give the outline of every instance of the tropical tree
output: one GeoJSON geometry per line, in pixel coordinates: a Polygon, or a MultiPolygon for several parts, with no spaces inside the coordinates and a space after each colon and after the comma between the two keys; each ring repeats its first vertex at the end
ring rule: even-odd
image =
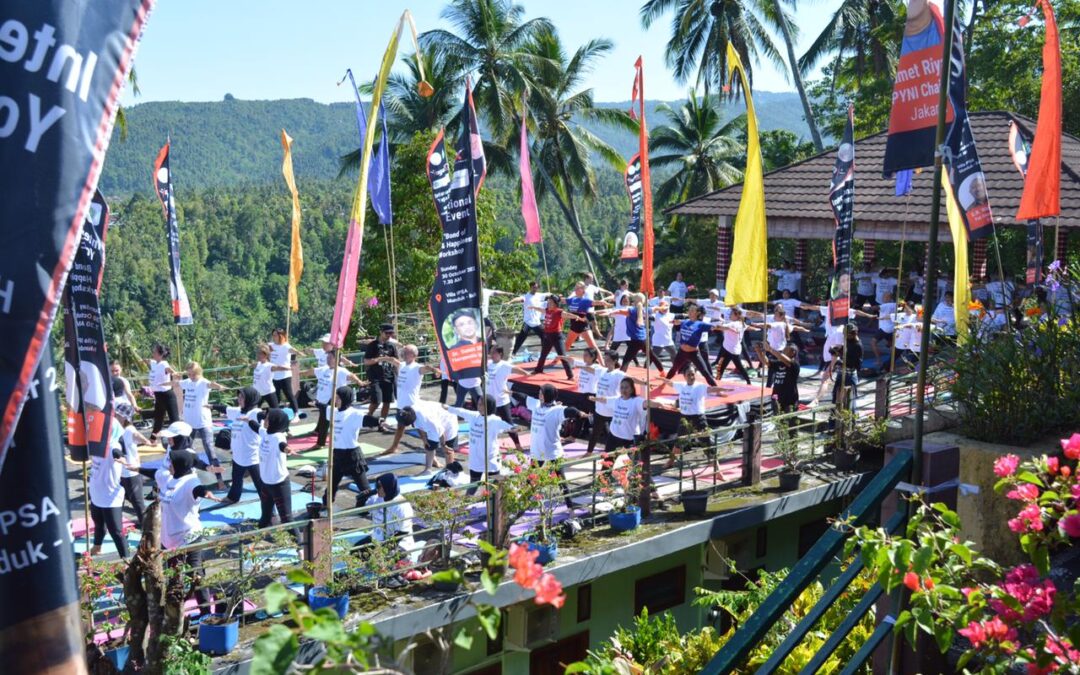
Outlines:
{"type": "Polygon", "coordinates": [[[803,71],[811,69],[824,58],[832,58],[831,71],[834,86],[844,78],[858,85],[865,79],[890,78],[894,74],[904,16],[903,3],[897,0],[843,0],[822,31],[799,61],[803,71]]]}
{"type": "Polygon", "coordinates": [[[385,101],[389,114],[388,127],[393,142],[400,143],[410,141],[416,133],[437,129],[446,125],[460,109],[462,77],[461,66],[449,57],[437,57],[434,49],[429,47],[418,53],[411,53],[401,59],[407,71],[393,73],[389,76],[385,101]],[[422,59],[427,82],[432,86],[433,93],[425,98],[419,92],[418,86],[421,81],[419,63],[422,59]]]}
{"type": "Polygon", "coordinates": [[[462,75],[475,72],[474,98],[493,138],[504,139],[513,126],[516,97],[530,86],[529,73],[543,66],[537,53],[525,49],[527,45],[541,35],[555,30],[547,18],[539,18],[523,21],[524,8],[507,0],[451,0],[440,15],[454,30],[435,29],[421,34],[420,40],[424,50],[430,49],[433,56],[444,59],[462,75]]]}
{"type": "Polygon", "coordinates": [[[581,244],[589,264],[607,280],[612,279],[608,264],[583,231],[578,211],[578,199],[595,199],[598,193],[597,178],[593,158],[598,158],[619,171],[625,170],[625,158],[583,126],[582,122],[595,121],[619,126],[636,133],[639,127],[625,112],[611,108],[602,108],[595,105],[591,88],[580,88],[596,60],[609,52],[614,45],[607,39],[591,40],[568,56],[555,32],[545,31],[526,46],[533,58],[530,77],[536,86],[528,91],[529,112],[535,127],[532,155],[534,171],[539,175],[535,181],[538,198],[550,197],[556,201],[570,228],[581,244]]]}
{"type": "Polygon", "coordinates": [[[743,114],[723,124],[718,109],[706,98],[699,99],[696,92],[691,91],[686,102],[676,110],[665,104],[660,104],[656,110],[667,117],[667,124],[653,129],[650,140],[650,165],[659,171],[672,170],[671,176],[661,183],[656,193],[656,201],[659,206],[679,202],[724,187],[742,179],[742,172],[738,167],[744,162],[745,146],[738,136],[745,131],[746,118],[743,114]]]}

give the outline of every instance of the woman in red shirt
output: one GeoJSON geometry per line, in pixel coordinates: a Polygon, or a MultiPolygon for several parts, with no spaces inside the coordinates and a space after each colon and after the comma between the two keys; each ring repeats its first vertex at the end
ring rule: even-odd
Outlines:
{"type": "MultiPolygon", "coordinates": [[[[553,348],[558,356],[564,356],[565,352],[562,343],[562,334],[565,311],[560,306],[561,298],[554,294],[548,296],[543,322],[543,332],[541,338],[541,348],[540,357],[534,373],[538,374],[542,373],[548,355],[553,348]]],[[[572,369],[566,360],[560,360],[569,381],[573,381],[574,377],[572,369]]]]}

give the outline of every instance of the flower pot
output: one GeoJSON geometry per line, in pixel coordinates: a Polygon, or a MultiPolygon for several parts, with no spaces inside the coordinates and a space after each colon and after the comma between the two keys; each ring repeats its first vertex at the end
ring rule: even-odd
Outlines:
{"type": "Polygon", "coordinates": [[[797,471],[784,471],[779,474],[779,488],[783,491],[789,491],[798,489],[800,484],[802,473],[797,471]]]}
{"type": "Polygon", "coordinates": [[[614,531],[620,532],[629,531],[635,529],[640,525],[641,519],[641,512],[639,507],[635,506],[631,506],[624,512],[614,512],[609,515],[609,524],[614,531]]]}
{"type": "Polygon", "coordinates": [[[130,648],[128,645],[123,645],[114,649],[106,650],[104,654],[105,658],[111,662],[118,672],[122,672],[124,669],[129,656],[130,648]]]}
{"type": "Polygon", "coordinates": [[[548,543],[542,543],[530,541],[525,542],[529,549],[540,551],[536,561],[541,565],[545,565],[555,560],[558,552],[557,540],[553,540],[548,543]]]}
{"type": "Polygon", "coordinates": [[[691,490],[683,493],[680,499],[685,513],[689,516],[700,516],[706,514],[709,492],[702,490],[691,490]]]}
{"type": "Polygon", "coordinates": [[[314,501],[306,503],[306,508],[307,518],[311,520],[319,518],[324,507],[323,503],[318,501],[314,501]]]}
{"type": "Polygon", "coordinates": [[[833,463],[836,468],[840,470],[850,470],[854,467],[858,459],[859,455],[855,453],[851,453],[838,450],[833,452],[833,463]]]}
{"type": "Polygon", "coordinates": [[[221,655],[229,653],[237,644],[239,636],[239,619],[225,621],[223,615],[212,615],[200,623],[198,635],[200,651],[208,654],[221,655]],[[223,622],[219,623],[215,619],[223,622]]]}
{"type": "Polygon", "coordinates": [[[328,590],[323,586],[314,586],[308,592],[308,603],[312,610],[317,610],[321,608],[328,607],[333,608],[340,618],[344,619],[348,611],[349,605],[349,597],[347,593],[339,596],[330,596],[328,590]]]}

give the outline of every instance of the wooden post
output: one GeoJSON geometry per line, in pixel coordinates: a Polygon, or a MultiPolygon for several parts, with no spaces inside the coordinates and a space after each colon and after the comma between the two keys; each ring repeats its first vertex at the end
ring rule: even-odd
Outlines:
{"type": "Polygon", "coordinates": [[[730,262],[732,239],[732,233],[730,225],[727,221],[727,217],[721,215],[718,220],[717,231],[717,258],[716,269],[717,289],[724,289],[726,284],[726,279],[730,262]]]}
{"type": "Polygon", "coordinates": [[[755,420],[751,413],[750,423],[744,430],[742,460],[742,484],[746,486],[757,485],[761,480],[761,434],[762,424],[759,410],[759,415],[755,420]]]}

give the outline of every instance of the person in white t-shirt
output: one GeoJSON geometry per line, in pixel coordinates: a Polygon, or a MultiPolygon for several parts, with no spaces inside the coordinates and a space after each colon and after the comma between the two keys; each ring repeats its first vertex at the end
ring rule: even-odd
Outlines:
{"type": "Polygon", "coordinates": [[[872,271],[872,261],[864,261],[862,271],[855,273],[854,278],[856,286],[856,294],[851,303],[853,307],[863,308],[866,304],[874,304],[876,291],[875,285],[878,279],[879,273],[872,271]]]}
{"type": "Polygon", "coordinates": [[[135,517],[137,529],[141,529],[146,508],[145,503],[143,477],[139,471],[141,464],[138,449],[139,444],[152,445],[134,426],[135,408],[125,400],[114,398],[114,424],[121,429],[119,442],[124,456],[124,463],[120,480],[125,499],[131,504],[135,517]]]}
{"type": "Polygon", "coordinates": [[[955,338],[957,334],[956,328],[955,309],[953,303],[953,294],[950,292],[946,292],[943,297],[942,301],[936,307],[931,317],[931,321],[935,326],[939,328],[940,332],[946,339],[955,338]]]}
{"type": "MultiPolygon", "coordinates": [[[[496,407],[494,398],[490,394],[484,399],[478,399],[478,411],[455,407],[450,407],[446,409],[469,423],[469,438],[468,461],[470,473],[470,482],[475,483],[482,480],[486,472],[489,477],[498,476],[502,469],[502,452],[498,442],[498,436],[518,428],[513,424],[505,421],[491,412],[496,407]]],[[[477,485],[470,489],[469,494],[475,493],[477,485]]]]}
{"type": "Polygon", "coordinates": [[[1006,276],[1003,282],[1004,271],[1001,276],[985,283],[985,288],[989,297],[991,302],[996,306],[1008,308],[1012,306],[1015,295],[1015,285],[1006,276]]]}
{"type": "MultiPolygon", "coordinates": [[[[637,395],[634,380],[625,377],[619,384],[619,397],[601,396],[589,397],[593,401],[611,406],[612,414],[605,443],[605,452],[610,453],[620,449],[633,447],[644,432],[646,399],[637,395]]],[[[659,407],[658,403],[652,401],[652,407],[659,407]]]]}
{"type": "Polygon", "coordinates": [[[510,356],[516,355],[529,335],[533,334],[540,340],[543,336],[543,316],[547,297],[551,294],[540,292],[540,284],[536,281],[531,281],[529,288],[529,292],[509,300],[507,304],[521,303],[523,312],[521,328],[516,336],[510,356]]]}
{"type": "Polygon", "coordinates": [[[785,261],[781,269],[772,271],[773,275],[778,277],[776,287],[777,294],[783,294],[786,290],[792,297],[799,298],[800,292],[802,277],[802,273],[796,270],[794,264],[790,261],[785,261]]]}
{"type": "Polygon", "coordinates": [[[614,411],[611,401],[618,397],[622,381],[626,379],[644,386],[644,382],[630,376],[618,369],[617,354],[610,352],[604,352],[604,368],[597,381],[595,398],[589,396],[589,400],[595,402],[594,412],[592,416],[593,425],[588,443],[586,454],[591,454],[600,440],[607,435],[614,411]]]}
{"type": "Polygon", "coordinates": [[[128,546],[122,527],[124,492],[121,482],[122,470],[128,466],[120,442],[122,431],[120,424],[115,420],[111,426],[111,435],[109,447],[103,457],[91,456],[90,460],[91,466],[88,484],[90,507],[90,513],[94,528],[93,544],[89,551],[90,556],[95,556],[100,554],[107,530],[121,558],[126,559],[128,555],[128,546]]]}
{"type": "Polygon", "coordinates": [[[918,322],[918,318],[913,309],[911,304],[902,302],[898,306],[898,311],[894,317],[895,331],[895,349],[897,362],[906,363],[912,366],[917,363],[917,355],[912,348],[912,344],[919,345],[921,333],[921,327],[918,322]]]}
{"type": "Polygon", "coordinates": [[[270,362],[277,367],[273,371],[272,379],[279,402],[283,404],[287,402],[294,412],[294,415],[299,414],[300,410],[294,391],[293,385],[292,362],[294,356],[301,353],[292,347],[284,330],[280,328],[275,328],[272,333],[270,362]]]}
{"type": "Polygon", "coordinates": [[[354,393],[350,387],[342,386],[336,390],[336,408],[333,427],[333,470],[323,501],[325,506],[328,499],[336,498],[341,480],[347,476],[352,477],[359,491],[356,501],[356,507],[364,506],[369,498],[374,494],[367,475],[368,466],[359,441],[359,432],[363,428],[364,414],[362,410],[353,407],[354,393]]]}
{"type": "MultiPolygon", "coordinates": [[[[326,354],[331,351],[337,351],[331,339],[331,334],[327,333],[320,337],[320,347],[313,348],[308,352],[316,358],[316,364],[319,368],[327,366],[326,359],[326,354]]],[[[351,368],[357,365],[344,356],[344,354],[338,353],[338,363],[340,367],[351,368]]]]}
{"type": "MultiPolygon", "coordinates": [[[[219,490],[223,490],[225,486],[223,481],[221,464],[214,451],[214,442],[212,422],[209,406],[209,394],[211,390],[222,391],[225,387],[203,377],[203,370],[199,362],[191,361],[186,366],[187,378],[180,380],[178,385],[183,395],[183,421],[191,426],[193,443],[196,438],[202,442],[209,469],[217,477],[219,490]]],[[[178,379],[180,374],[174,373],[173,378],[178,379]]]]}
{"type": "Polygon", "coordinates": [[[287,366],[278,366],[270,363],[271,347],[267,344],[260,344],[257,350],[257,359],[253,373],[253,386],[260,396],[260,405],[264,404],[269,408],[279,408],[279,403],[273,383],[273,376],[276,371],[287,372],[292,370],[287,366]]]}
{"type": "Polygon", "coordinates": [[[373,540],[380,543],[393,542],[406,552],[412,553],[417,547],[412,535],[414,512],[413,505],[401,496],[397,478],[393,473],[383,473],[376,480],[376,493],[368,503],[373,506],[383,504],[384,506],[369,511],[373,524],[371,535],[373,540]]]}
{"type": "Polygon", "coordinates": [[[171,381],[174,372],[167,360],[171,354],[169,348],[159,343],[153,346],[150,359],[146,361],[149,368],[148,381],[149,387],[154,397],[153,425],[150,440],[155,443],[158,432],[164,427],[166,416],[170,425],[179,419],[177,400],[171,381]]]}
{"type": "Polygon", "coordinates": [[[114,361],[110,364],[111,375],[112,391],[114,399],[122,399],[126,401],[136,410],[138,410],[138,405],[134,397],[130,382],[127,378],[123,376],[123,371],[119,363],[114,361]]]}
{"type": "Polygon", "coordinates": [[[786,291],[782,291],[780,299],[776,300],[771,304],[783,306],[787,317],[796,318],[796,311],[801,308],[803,303],[797,298],[792,295],[790,291],[784,290],[786,291]]]}
{"type": "Polygon", "coordinates": [[[675,279],[669,284],[668,289],[671,296],[669,302],[672,312],[677,313],[682,313],[686,304],[688,297],[689,288],[683,279],[683,272],[676,272],[675,279]]]}
{"type": "MultiPolygon", "coordinates": [[[[412,407],[420,398],[420,391],[424,375],[429,373],[441,376],[440,369],[418,362],[418,347],[414,344],[408,344],[401,348],[401,360],[394,357],[388,357],[388,361],[396,368],[396,386],[395,405],[399,411],[405,408],[412,407]]],[[[385,454],[389,454],[396,450],[405,430],[399,426],[395,431],[394,438],[389,448],[385,454]]]]}
{"type": "Polygon", "coordinates": [[[280,409],[267,410],[262,426],[258,421],[249,420],[249,428],[259,431],[258,470],[263,486],[259,493],[261,510],[258,527],[263,528],[271,525],[274,509],[278,514],[280,523],[292,522],[292,484],[287,466],[287,455],[297,454],[287,446],[287,432],[290,420],[285,411],[280,409]]]}
{"type": "MultiPolygon", "coordinates": [[[[709,428],[705,417],[707,396],[722,396],[728,389],[718,386],[710,386],[703,382],[696,382],[696,372],[694,367],[687,365],[682,372],[686,383],[678,383],[664,378],[665,382],[671,385],[677,393],[677,404],[680,416],[678,436],[682,436],[686,434],[699,434],[709,428]]],[[[672,468],[684,444],[677,439],[665,468],[672,468]]],[[[690,445],[699,444],[705,438],[697,438],[698,444],[691,441],[690,445]]]]}
{"type": "Polygon", "coordinates": [[[898,285],[898,281],[891,271],[887,270],[882,270],[878,277],[874,282],[875,290],[875,303],[879,305],[885,302],[884,297],[887,294],[894,298],[898,285]]]}
{"type": "Polygon", "coordinates": [[[993,306],[989,306],[984,316],[980,319],[978,333],[980,340],[985,342],[991,340],[999,333],[1003,331],[1007,328],[1007,317],[1004,311],[999,308],[993,306]]]}
{"type": "Polygon", "coordinates": [[[557,402],[557,390],[552,384],[545,384],[540,391],[541,397],[537,405],[532,406],[531,432],[532,444],[530,454],[533,462],[539,467],[551,464],[548,468],[561,478],[561,487],[567,508],[572,511],[574,507],[569,495],[569,489],[566,476],[561,463],[564,455],[563,443],[565,439],[562,433],[564,424],[568,421],[575,422],[584,417],[580,411],[573,407],[568,407],[557,402]]]}
{"type": "MultiPolygon", "coordinates": [[[[454,463],[459,434],[458,417],[433,401],[418,400],[410,407],[400,408],[396,416],[398,428],[404,431],[410,426],[414,425],[420,433],[425,446],[425,474],[440,466],[435,457],[435,450],[442,448],[448,465],[454,463]]],[[[385,454],[390,454],[398,449],[395,442],[385,454]]]]}
{"type": "MultiPolygon", "coordinates": [[[[513,424],[511,409],[511,393],[508,380],[511,375],[529,375],[529,372],[519,367],[514,366],[508,361],[504,359],[504,349],[497,345],[489,349],[487,365],[487,381],[488,393],[495,401],[495,413],[507,423],[513,424]]],[[[519,453],[524,451],[517,433],[512,430],[507,433],[519,453]]]]}
{"type": "Polygon", "coordinates": [[[600,363],[599,350],[587,348],[582,353],[582,359],[576,359],[563,355],[558,358],[570,364],[577,369],[577,381],[576,392],[584,394],[595,394],[598,386],[600,376],[605,372],[604,366],[600,363]]]}
{"type": "Polygon", "coordinates": [[[350,383],[360,386],[364,384],[355,374],[350,372],[340,365],[338,359],[338,353],[334,350],[328,350],[325,355],[326,365],[305,370],[300,372],[301,377],[315,376],[317,383],[315,397],[316,407],[319,413],[319,417],[316,426],[317,439],[313,449],[325,448],[329,429],[329,410],[332,394],[339,386],[346,386],[350,383]]]}
{"type": "Polygon", "coordinates": [[[749,386],[751,381],[748,373],[742,364],[741,360],[743,337],[747,327],[743,319],[743,310],[738,307],[734,307],[730,309],[729,320],[719,324],[722,331],[722,343],[715,365],[717,369],[717,380],[722,379],[727,367],[728,363],[732,363],[738,373],[749,386]]]}
{"type": "Polygon", "coordinates": [[[259,396],[254,387],[243,387],[237,394],[237,405],[226,407],[226,417],[230,425],[230,449],[232,456],[232,471],[230,489],[226,497],[227,502],[235,504],[241,500],[245,475],[250,475],[257,494],[262,494],[262,482],[258,466],[259,460],[260,437],[258,429],[250,426],[249,421],[260,419],[259,396]]]}
{"type": "Polygon", "coordinates": [[[665,368],[660,356],[665,354],[672,363],[677,355],[673,334],[675,317],[669,310],[669,306],[665,302],[656,306],[653,311],[651,323],[652,333],[650,347],[650,362],[663,372],[665,368]]]}
{"type": "Polygon", "coordinates": [[[897,308],[892,291],[887,291],[881,297],[881,301],[877,309],[878,328],[870,343],[876,361],[880,360],[879,342],[884,341],[888,349],[892,350],[895,330],[893,318],[897,308]]]}

